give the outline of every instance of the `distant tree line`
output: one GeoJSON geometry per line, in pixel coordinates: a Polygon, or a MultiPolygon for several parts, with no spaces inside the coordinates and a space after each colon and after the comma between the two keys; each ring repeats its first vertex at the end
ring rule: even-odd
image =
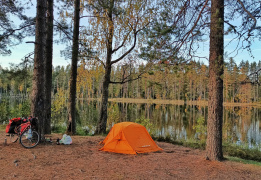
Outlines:
{"type": "MultiPolygon", "coordinates": [[[[111,84],[109,87],[109,98],[134,98],[149,99],[172,100],[197,101],[208,101],[208,66],[200,62],[192,61],[181,66],[174,66],[170,65],[166,62],[153,65],[148,72],[143,74],[141,78],[137,80],[124,83],[111,84]]],[[[261,61],[257,62],[241,61],[238,65],[232,57],[225,63],[224,74],[224,102],[237,103],[243,103],[260,102],[261,97],[260,78],[261,61]]],[[[0,92],[1,96],[25,98],[29,97],[32,87],[31,81],[32,73],[32,67],[30,66],[25,69],[24,67],[14,66],[12,67],[0,70],[0,92]]],[[[82,60],[78,67],[77,86],[77,98],[90,99],[101,98],[101,90],[104,71],[101,66],[88,65],[82,60]]],[[[69,98],[69,89],[70,67],[58,66],[53,68],[52,87],[52,97],[54,98],[58,91],[65,92],[65,97],[69,98]]],[[[132,67],[124,65],[120,65],[112,69],[112,80],[116,81],[120,79],[124,76],[131,78],[132,74],[136,74],[143,70],[146,65],[140,65],[136,67],[132,67]]]]}

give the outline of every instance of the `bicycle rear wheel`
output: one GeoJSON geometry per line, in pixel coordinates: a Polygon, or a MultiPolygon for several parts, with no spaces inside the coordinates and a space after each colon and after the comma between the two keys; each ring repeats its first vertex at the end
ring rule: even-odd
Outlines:
{"type": "Polygon", "coordinates": [[[40,138],[38,133],[37,132],[30,129],[29,129],[25,131],[21,134],[20,138],[20,142],[23,147],[28,148],[32,148],[38,145],[40,138]]]}
{"type": "Polygon", "coordinates": [[[18,135],[16,134],[11,133],[9,136],[10,137],[10,141],[13,143],[15,143],[18,139],[18,135]]]}

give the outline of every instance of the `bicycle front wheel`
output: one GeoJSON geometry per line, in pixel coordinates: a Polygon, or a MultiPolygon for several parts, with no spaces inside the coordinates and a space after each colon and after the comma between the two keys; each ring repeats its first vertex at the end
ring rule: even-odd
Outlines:
{"type": "Polygon", "coordinates": [[[38,133],[37,132],[30,129],[29,129],[25,131],[21,134],[20,138],[20,142],[23,147],[28,148],[32,148],[38,145],[40,138],[38,133]]]}
{"type": "Polygon", "coordinates": [[[10,136],[10,140],[13,144],[14,143],[18,140],[18,138],[17,134],[10,133],[12,134],[8,135],[10,136]]]}

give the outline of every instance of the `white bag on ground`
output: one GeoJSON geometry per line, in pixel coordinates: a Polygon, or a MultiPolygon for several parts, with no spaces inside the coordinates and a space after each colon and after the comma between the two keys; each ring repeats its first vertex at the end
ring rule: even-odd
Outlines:
{"type": "Polygon", "coordinates": [[[60,144],[64,144],[67,145],[72,144],[72,140],[70,136],[65,134],[64,134],[61,140],[60,139],[60,144]]]}

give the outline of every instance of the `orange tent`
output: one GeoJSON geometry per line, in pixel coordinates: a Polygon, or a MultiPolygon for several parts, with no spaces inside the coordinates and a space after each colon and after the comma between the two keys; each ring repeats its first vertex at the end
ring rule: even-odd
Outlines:
{"type": "Polygon", "coordinates": [[[100,143],[105,145],[99,150],[113,152],[117,153],[130,154],[144,153],[157,151],[162,150],[162,149],[158,147],[149,134],[145,127],[139,124],[131,122],[123,122],[114,125],[105,139],[100,143]]]}

